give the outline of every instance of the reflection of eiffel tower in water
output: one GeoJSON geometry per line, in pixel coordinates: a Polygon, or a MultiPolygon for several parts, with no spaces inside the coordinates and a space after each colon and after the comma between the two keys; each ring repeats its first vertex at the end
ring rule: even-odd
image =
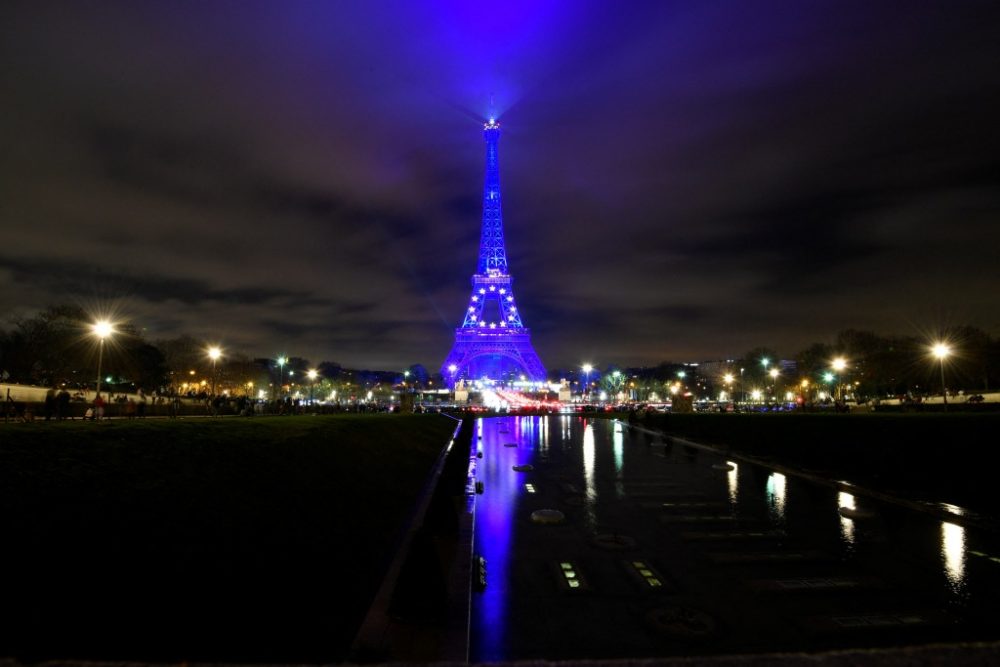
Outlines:
{"type": "Polygon", "coordinates": [[[442,375],[453,385],[458,380],[479,380],[485,378],[502,382],[518,379],[522,374],[530,381],[545,381],[546,372],[530,341],[530,333],[523,323],[513,295],[512,278],[508,272],[502,220],[498,157],[499,124],[491,118],[484,128],[486,144],[486,166],[481,239],[477,274],[472,276],[472,292],[461,327],[456,329],[454,345],[442,368],[442,375]]]}

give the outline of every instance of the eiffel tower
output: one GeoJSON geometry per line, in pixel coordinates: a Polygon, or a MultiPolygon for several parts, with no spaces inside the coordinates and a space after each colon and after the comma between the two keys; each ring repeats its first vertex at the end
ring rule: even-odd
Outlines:
{"type": "Polygon", "coordinates": [[[462,325],[455,330],[455,342],[442,367],[442,374],[452,387],[459,380],[471,381],[487,379],[503,383],[523,377],[531,381],[545,381],[546,371],[530,342],[530,331],[524,325],[513,294],[511,277],[508,270],[502,220],[498,156],[499,124],[492,118],[483,126],[486,145],[486,171],[483,201],[482,229],[477,273],[472,276],[472,291],[462,325]]]}

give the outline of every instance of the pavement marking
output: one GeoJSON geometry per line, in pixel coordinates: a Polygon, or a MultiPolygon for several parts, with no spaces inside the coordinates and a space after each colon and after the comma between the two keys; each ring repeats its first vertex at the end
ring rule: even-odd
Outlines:
{"type": "Polygon", "coordinates": [[[557,584],[564,590],[570,591],[585,590],[589,590],[589,586],[583,576],[577,563],[568,561],[560,561],[555,564],[555,570],[557,573],[557,584]]]}
{"type": "Polygon", "coordinates": [[[645,587],[651,590],[663,590],[665,579],[656,569],[643,560],[631,560],[629,561],[623,561],[631,576],[639,582],[645,587]]]}
{"type": "Polygon", "coordinates": [[[525,491],[530,494],[534,494],[537,490],[534,484],[530,483],[527,483],[523,486],[525,486],[525,491]]]}

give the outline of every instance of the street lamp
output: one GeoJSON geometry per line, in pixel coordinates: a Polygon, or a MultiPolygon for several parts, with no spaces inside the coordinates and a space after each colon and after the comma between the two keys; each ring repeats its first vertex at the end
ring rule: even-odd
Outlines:
{"type": "Polygon", "coordinates": [[[945,358],[951,354],[951,350],[950,346],[942,342],[938,342],[932,348],[932,354],[939,360],[941,377],[942,391],[944,409],[946,412],[948,408],[947,399],[947,393],[945,384],[944,367],[945,358]]]}
{"type": "Polygon", "coordinates": [[[727,397],[729,401],[734,403],[735,408],[735,401],[733,401],[732,388],[732,384],[734,380],[734,377],[732,373],[725,373],[722,379],[726,386],[726,391],[727,397]]]}
{"type": "Polygon", "coordinates": [[[847,365],[846,359],[842,357],[837,357],[832,361],[831,366],[837,375],[837,383],[836,388],[840,400],[843,400],[843,392],[841,382],[841,376],[847,365]]]}
{"type": "Polygon", "coordinates": [[[105,320],[96,321],[92,326],[92,332],[99,338],[99,356],[97,372],[95,396],[100,396],[101,374],[103,355],[104,340],[114,333],[113,325],[109,322],[105,320]]]}
{"type": "Polygon", "coordinates": [[[584,371],[585,375],[585,391],[588,396],[589,394],[589,376],[594,367],[588,363],[582,366],[582,370],[584,371]]]}
{"type": "Polygon", "coordinates": [[[216,374],[217,362],[222,353],[220,347],[214,346],[208,349],[208,355],[212,362],[213,369],[212,378],[212,396],[214,397],[216,393],[216,374]]]}
{"type": "Polygon", "coordinates": [[[277,358],[277,363],[279,367],[279,382],[277,392],[278,390],[278,397],[280,400],[281,393],[283,386],[283,367],[287,362],[287,358],[283,356],[277,358]]]}
{"type": "Polygon", "coordinates": [[[775,367],[769,370],[768,373],[772,380],[772,390],[776,396],[777,391],[776,388],[776,381],[780,373],[779,369],[775,367]]]}
{"type": "Polygon", "coordinates": [[[318,375],[317,369],[311,369],[306,373],[311,382],[310,387],[310,405],[312,405],[314,401],[314,391],[315,381],[318,375]]]}

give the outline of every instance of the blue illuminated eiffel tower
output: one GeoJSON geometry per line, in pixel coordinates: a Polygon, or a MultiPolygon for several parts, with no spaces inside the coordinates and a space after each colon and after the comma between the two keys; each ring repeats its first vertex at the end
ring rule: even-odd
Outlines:
{"type": "Polygon", "coordinates": [[[508,270],[502,219],[498,156],[499,125],[492,117],[484,127],[486,146],[486,165],[481,238],[477,273],[472,276],[472,291],[462,325],[455,330],[455,342],[442,367],[442,376],[453,386],[457,380],[481,380],[485,378],[500,382],[520,379],[521,374],[529,381],[545,381],[546,372],[530,341],[530,332],[524,325],[513,294],[511,277],[508,270]]]}

